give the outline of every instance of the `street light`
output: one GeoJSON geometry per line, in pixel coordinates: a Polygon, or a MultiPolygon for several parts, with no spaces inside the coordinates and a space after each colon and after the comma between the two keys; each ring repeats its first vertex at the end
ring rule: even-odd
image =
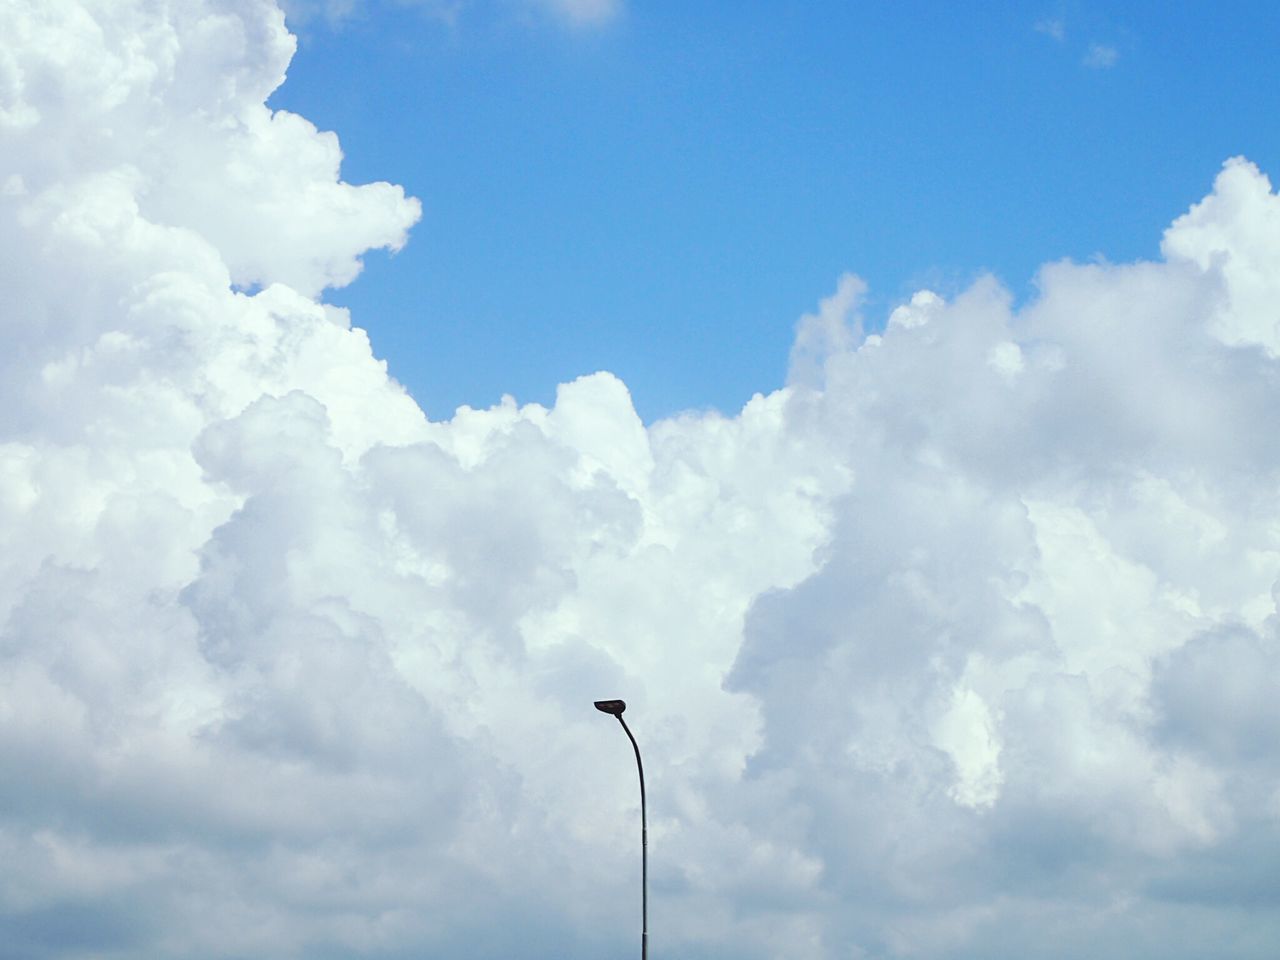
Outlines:
{"type": "Polygon", "coordinates": [[[616,717],[622,726],[633,747],[639,773],[642,829],[642,960],[647,960],[647,834],[645,789],[642,760],[637,743],[622,715],[626,708],[625,700],[615,700],[594,701],[595,708],[602,712],[616,717]]]}

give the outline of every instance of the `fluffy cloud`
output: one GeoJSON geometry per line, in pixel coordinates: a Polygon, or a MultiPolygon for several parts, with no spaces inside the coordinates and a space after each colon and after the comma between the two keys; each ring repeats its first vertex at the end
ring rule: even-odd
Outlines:
{"type": "Polygon", "coordinates": [[[167,4],[29,0],[0,11],[0,282],[5,292],[0,426],[0,846],[0,922],[9,957],[419,956],[584,958],[635,947],[635,782],[625,742],[589,701],[625,695],[649,763],[654,949],[691,957],[1269,957],[1280,930],[1271,874],[1280,841],[1276,746],[1280,443],[1275,434],[1280,197],[1247,161],[1228,162],[1209,196],[1168,229],[1159,263],[1045,266],[1036,300],[1020,309],[989,279],[950,301],[921,291],[869,336],[859,315],[862,282],[848,276],[798,331],[790,385],[731,416],[691,414],[643,426],[622,383],[603,372],[561,386],[553,408],[509,403],[429,423],[322,290],[351,281],[365,249],[400,245],[419,208],[394,186],[341,183],[337,139],[264,104],[293,51],[280,12],[264,0],[167,4]]]}

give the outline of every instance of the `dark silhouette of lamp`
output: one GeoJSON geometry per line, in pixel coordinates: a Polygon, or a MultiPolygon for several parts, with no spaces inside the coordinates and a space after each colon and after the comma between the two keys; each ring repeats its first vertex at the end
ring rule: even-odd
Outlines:
{"type": "Polygon", "coordinates": [[[647,836],[645,787],[642,761],[637,743],[622,715],[626,708],[626,702],[619,699],[594,701],[596,709],[617,718],[631,743],[635,754],[639,776],[641,807],[642,837],[642,960],[647,960],[647,836]]]}

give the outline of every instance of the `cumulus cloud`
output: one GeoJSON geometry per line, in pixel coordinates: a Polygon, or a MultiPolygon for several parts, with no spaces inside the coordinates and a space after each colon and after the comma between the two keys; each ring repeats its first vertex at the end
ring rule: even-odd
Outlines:
{"type": "Polygon", "coordinates": [[[337,138],[264,104],[294,49],[279,11],[265,0],[194,0],[181,4],[29,0],[0,9],[0,282],[5,290],[0,422],[0,838],[0,922],[10,957],[420,956],[585,958],[632,948],[636,901],[634,770],[620,733],[589,708],[596,696],[626,696],[648,761],[655,948],[689,957],[1269,957],[1280,930],[1272,873],[1280,838],[1276,584],[1280,571],[1277,327],[1280,197],[1248,161],[1229,161],[1207,197],[1169,227],[1156,263],[1046,265],[1027,307],[986,278],[950,301],[924,290],[894,312],[880,335],[864,334],[861,281],[849,275],[798,329],[790,384],[731,415],[692,413],[644,426],[619,379],[600,371],[559,387],[554,406],[503,404],[428,422],[323,290],[351,281],[365,249],[401,245],[419,207],[394,186],[343,184],[337,138]]]}

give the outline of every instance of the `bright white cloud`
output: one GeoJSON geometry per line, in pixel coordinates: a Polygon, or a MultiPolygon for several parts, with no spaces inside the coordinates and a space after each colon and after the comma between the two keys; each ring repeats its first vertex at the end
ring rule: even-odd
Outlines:
{"type": "Polygon", "coordinates": [[[1036,302],[1015,312],[1006,291],[987,279],[950,301],[922,291],[874,338],[861,333],[861,281],[847,276],[797,334],[790,386],[727,416],[693,413],[644,427],[618,379],[598,372],[561,387],[553,408],[505,404],[431,424],[392,380],[345,313],[316,299],[354,276],[365,249],[400,245],[419,207],[393,186],[342,184],[336,138],[264,105],[293,51],[280,14],[265,0],[171,4],[29,0],[0,8],[0,278],[5,294],[0,410],[0,793],[0,920],[11,956],[590,957],[632,947],[636,793],[625,741],[589,704],[602,694],[628,697],[649,766],[655,950],[691,957],[1269,957],[1280,931],[1270,880],[1280,831],[1276,596],[1280,551],[1277,332],[1280,200],[1252,164],[1228,162],[1209,196],[1168,229],[1159,263],[1045,266],[1036,302]]]}

